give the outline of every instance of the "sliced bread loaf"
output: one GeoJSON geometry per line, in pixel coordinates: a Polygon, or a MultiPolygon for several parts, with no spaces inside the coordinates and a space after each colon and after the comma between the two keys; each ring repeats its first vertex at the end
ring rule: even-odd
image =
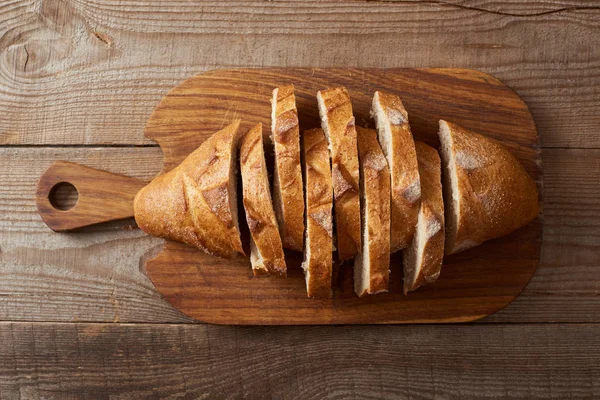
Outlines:
{"type": "Polygon", "coordinates": [[[411,244],[408,248],[404,249],[402,254],[404,270],[404,294],[437,279],[440,273],[444,252],[444,208],[441,179],[441,162],[438,152],[433,148],[421,142],[415,142],[419,170],[421,189],[421,200],[416,231],[411,244]]]}
{"type": "Polygon", "coordinates": [[[468,249],[488,240],[506,235],[534,220],[539,212],[538,194],[536,184],[515,157],[504,145],[492,139],[465,129],[455,124],[441,120],[439,132],[443,165],[444,193],[446,216],[446,238],[445,253],[451,254],[468,249]]]}
{"type": "Polygon", "coordinates": [[[363,296],[367,294],[374,294],[387,291],[389,279],[390,251],[390,177],[386,159],[377,140],[377,134],[374,130],[357,127],[359,159],[360,165],[360,185],[362,238],[361,247],[354,260],[354,283],[355,291],[358,296],[363,296]]]}
{"type": "Polygon", "coordinates": [[[407,247],[411,242],[415,229],[421,196],[419,177],[415,147],[408,119],[408,114],[398,96],[390,93],[376,91],[373,98],[371,114],[375,120],[380,144],[385,155],[390,169],[391,185],[391,253],[407,247]]]}
{"type": "Polygon", "coordinates": [[[341,261],[353,258],[360,247],[361,241],[361,236],[359,193],[359,174],[357,142],[355,123],[349,94],[346,88],[340,87],[318,91],[317,96],[318,106],[321,119],[321,124],[329,145],[333,185],[338,257],[341,261]]]}
{"type": "Polygon", "coordinates": [[[151,235],[185,243],[203,250],[207,253],[227,258],[231,257],[236,253],[243,253],[238,224],[236,179],[237,151],[240,120],[235,122],[214,134],[197,149],[184,159],[182,163],[168,173],[160,175],[139,191],[134,200],[134,210],[136,222],[140,228],[151,235]]]}
{"type": "Polygon", "coordinates": [[[247,222],[250,232],[250,247],[251,251],[250,258],[254,275],[266,275],[286,276],[286,266],[282,244],[275,215],[272,204],[264,152],[262,125],[258,123],[248,131],[241,140],[240,153],[240,163],[243,191],[243,203],[247,222]]]}
{"type": "Polygon", "coordinates": [[[332,282],[333,220],[332,216],[333,198],[333,190],[329,156],[326,139],[321,128],[303,132],[304,172],[306,195],[306,225],[304,255],[304,260],[302,264],[305,274],[308,297],[319,298],[329,298],[332,294],[331,286],[332,282]]]}
{"type": "Polygon", "coordinates": [[[293,85],[273,89],[272,106],[272,140],[274,144],[275,156],[273,187],[273,195],[274,207],[279,225],[283,247],[291,250],[302,251],[303,247],[304,227],[304,200],[302,176],[300,161],[300,145],[299,124],[293,85]]]}

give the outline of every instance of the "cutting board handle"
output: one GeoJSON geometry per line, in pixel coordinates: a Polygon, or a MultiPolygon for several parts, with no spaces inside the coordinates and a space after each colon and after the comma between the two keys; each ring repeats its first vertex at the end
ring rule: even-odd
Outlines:
{"type": "Polygon", "coordinates": [[[65,161],[56,161],[41,176],[37,186],[36,199],[37,209],[43,220],[51,229],[58,232],[76,229],[91,225],[130,217],[134,216],[133,201],[136,194],[147,183],[140,180],[108,172],[65,161]],[[68,183],[74,186],[78,193],[77,203],[71,208],[66,210],[57,209],[52,203],[53,189],[62,183],[68,183]]]}

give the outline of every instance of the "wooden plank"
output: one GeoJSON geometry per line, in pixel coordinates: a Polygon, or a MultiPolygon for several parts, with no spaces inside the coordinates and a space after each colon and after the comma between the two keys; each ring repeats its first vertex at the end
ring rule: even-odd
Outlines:
{"type": "Polygon", "coordinates": [[[541,1],[530,10],[519,2],[461,1],[457,6],[439,2],[336,2],[336,6],[318,1],[303,2],[301,7],[295,2],[239,2],[227,7],[226,13],[218,2],[115,2],[93,1],[81,2],[12,0],[0,7],[0,48],[3,52],[0,62],[0,144],[130,144],[151,143],[141,135],[144,124],[156,104],[169,89],[190,75],[217,67],[249,66],[368,67],[460,67],[479,69],[498,77],[518,92],[530,107],[546,147],[600,147],[599,116],[600,54],[596,50],[600,45],[598,2],[541,1]]]}
{"type": "MultiPolygon", "coordinates": [[[[6,148],[0,150],[0,284],[0,320],[47,321],[189,322],[159,297],[147,277],[139,271],[140,257],[162,242],[158,239],[147,237],[136,229],[132,220],[98,226],[83,233],[54,233],[42,222],[35,208],[35,186],[40,175],[53,161],[63,159],[149,181],[162,167],[162,156],[158,148],[77,149],[73,148],[6,148]]],[[[600,188],[596,182],[600,172],[600,150],[544,150],[542,155],[544,172],[544,242],[540,265],[530,284],[513,304],[482,322],[600,322],[600,280],[598,270],[600,263],[600,188]]]]}
{"type": "Polygon", "coordinates": [[[159,325],[0,323],[0,395],[7,400],[26,398],[270,398],[278,399],[355,398],[480,398],[484,397],[541,399],[552,398],[597,398],[600,394],[600,325],[509,325],[325,327],[303,327],[255,328],[191,325],[159,325]]]}
{"type": "Polygon", "coordinates": [[[133,219],[93,227],[79,233],[54,233],[43,223],[35,207],[35,185],[41,174],[54,160],[67,160],[149,181],[161,168],[162,154],[158,148],[83,149],[33,149],[0,149],[0,216],[0,309],[0,319],[79,321],[130,321],[175,322],[188,321],[161,299],[148,279],[140,270],[140,262],[145,253],[162,243],[160,239],[151,238],[136,228],[133,219]]]}
{"type": "Polygon", "coordinates": [[[542,251],[540,265],[525,291],[511,304],[505,309],[487,319],[488,322],[507,321],[521,322],[526,321],[554,322],[565,321],[596,321],[599,309],[600,282],[595,278],[598,274],[600,265],[600,185],[598,185],[600,174],[600,150],[544,150],[542,157],[544,176],[544,222],[542,251]]]}

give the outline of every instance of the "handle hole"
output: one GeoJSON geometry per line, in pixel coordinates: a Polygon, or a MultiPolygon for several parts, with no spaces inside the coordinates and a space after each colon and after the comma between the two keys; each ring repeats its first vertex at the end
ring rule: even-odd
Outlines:
{"type": "Polygon", "coordinates": [[[58,210],[65,211],[72,209],[77,203],[79,195],[77,190],[75,186],[70,183],[66,182],[60,182],[53,186],[49,194],[49,200],[51,204],[54,208],[58,210]]]}

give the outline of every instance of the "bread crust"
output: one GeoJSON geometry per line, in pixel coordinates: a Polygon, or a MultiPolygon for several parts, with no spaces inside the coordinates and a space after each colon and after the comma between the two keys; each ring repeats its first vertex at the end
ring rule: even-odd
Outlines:
{"type": "Polygon", "coordinates": [[[414,235],[421,198],[417,158],[413,138],[408,119],[408,114],[399,97],[391,93],[376,91],[374,95],[371,113],[375,120],[380,144],[388,162],[391,180],[391,252],[395,252],[409,246],[414,235]]]}
{"type": "Polygon", "coordinates": [[[251,249],[251,261],[254,275],[273,275],[286,277],[286,264],[277,222],[272,204],[264,152],[262,125],[259,123],[250,129],[241,140],[240,151],[240,166],[243,190],[243,203],[247,222],[250,232],[252,244],[251,249]]]}
{"type": "Polygon", "coordinates": [[[185,243],[198,248],[209,254],[230,258],[237,253],[244,254],[242,247],[237,220],[237,207],[235,201],[235,170],[240,120],[217,132],[203,143],[199,148],[186,157],[182,163],[168,173],[160,175],[139,191],[134,200],[134,211],[136,222],[140,228],[151,235],[185,243]]]}
{"type": "Polygon", "coordinates": [[[338,258],[344,260],[350,259],[356,255],[361,244],[360,228],[359,172],[357,142],[355,123],[350,98],[346,88],[339,87],[318,91],[317,96],[322,127],[328,140],[331,159],[332,181],[333,181],[335,214],[338,258]]]}
{"type": "Polygon", "coordinates": [[[354,272],[355,293],[360,296],[388,291],[390,256],[390,176],[387,162],[377,139],[377,134],[375,130],[357,127],[359,160],[360,164],[360,176],[362,238],[361,248],[354,261],[354,272]]]}
{"type": "Polygon", "coordinates": [[[456,226],[447,225],[446,254],[452,254],[478,245],[485,241],[507,235],[535,219],[539,212],[538,192],[536,184],[515,157],[504,145],[492,139],[465,129],[455,124],[440,120],[440,139],[443,148],[447,148],[447,152],[442,151],[444,166],[443,172],[445,183],[450,180],[451,165],[454,165],[458,193],[445,185],[446,220],[448,225],[452,223],[450,212],[457,207],[456,226]],[[450,205],[454,195],[457,202],[450,205]]]}
{"type": "Polygon", "coordinates": [[[444,253],[445,232],[444,209],[441,178],[441,161],[437,151],[424,143],[416,141],[415,146],[418,162],[422,197],[420,207],[416,232],[411,244],[408,248],[403,250],[404,278],[404,294],[428,283],[434,282],[440,275],[444,253]]]}
{"type": "Polygon", "coordinates": [[[306,196],[306,231],[303,267],[305,272],[308,297],[319,298],[328,298],[332,296],[331,284],[332,278],[333,224],[332,210],[333,206],[333,187],[327,142],[322,129],[313,129],[304,132],[303,139],[304,164],[306,196]]]}
{"type": "Polygon", "coordinates": [[[299,124],[293,85],[289,85],[273,89],[272,108],[272,140],[274,144],[275,156],[273,187],[273,204],[279,225],[280,233],[284,248],[297,251],[303,251],[304,228],[304,198],[301,166],[300,161],[300,145],[299,124]]]}

